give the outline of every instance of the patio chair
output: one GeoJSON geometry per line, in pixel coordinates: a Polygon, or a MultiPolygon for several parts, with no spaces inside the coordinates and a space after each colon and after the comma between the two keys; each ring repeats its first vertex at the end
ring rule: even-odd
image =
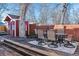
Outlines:
{"type": "Polygon", "coordinates": [[[38,45],[44,45],[45,43],[44,32],[42,29],[38,29],[38,37],[39,41],[38,39],[38,45]]]}
{"type": "Polygon", "coordinates": [[[68,35],[66,39],[65,37],[65,42],[64,46],[68,48],[75,48],[75,47],[72,43],[73,36],[72,35],[68,35]]]}
{"type": "Polygon", "coordinates": [[[64,29],[57,29],[56,32],[59,33],[64,33],[64,29]]]}
{"type": "Polygon", "coordinates": [[[38,29],[34,29],[35,33],[35,36],[37,39],[38,35],[38,29]]]}
{"type": "MultiPolygon", "coordinates": [[[[56,35],[57,42],[58,42],[61,47],[61,44],[64,43],[64,38],[65,37],[56,35]]],[[[63,27],[62,29],[58,29],[57,28],[56,33],[65,34],[64,31],[63,27]]]]}
{"type": "Polygon", "coordinates": [[[47,43],[51,42],[51,43],[47,45],[50,47],[58,48],[56,47],[58,47],[56,38],[55,37],[55,31],[53,30],[48,30],[47,33],[48,40],[49,42],[47,43]]]}

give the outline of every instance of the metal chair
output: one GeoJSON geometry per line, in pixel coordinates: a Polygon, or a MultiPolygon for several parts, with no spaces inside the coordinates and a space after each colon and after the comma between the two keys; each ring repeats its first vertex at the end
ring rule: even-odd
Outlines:
{"type": "Polygon", "coordinates": [[[35,31],[35,36],[37,39],[38,35],[38,29],[33,30],[35,31]]]}
{"type": "Polygon", "coordinates": [[[64,29],[57,29],[56,32],[59,33],[64,33],[64,29]]]}
{"type": "MultiPolygon", "coordinates": [[[[56,38],[60,46],[61,46],[62,43],[64,43],[64,37],[60,35],[56,35],[56,38]]],[[[64,32],[64,28],[60,29],[58,29],[57,28],[56,33],[62,34],[66,34],[64,32]]]]}
{"type": "Polygon", "coordinates": [[[42,45],[40,46],[45,45],[45,43],[44,32],[42,29],[38,29],[38,37],[39,41],[38,39],[38,45],[42,45]]]}
{"type": "Polygon", "coordinates": [[[64,45],[65,47],[70,48],[75,48],[75,47],[72,43],[73,36],[72,35],[68,35],[67,38],[65,38],[66,43],[64,45]]]}
{"type": "Polygon", "coordinates": [[[57,48],[58,47],[56,38],[55,37],[55,31],[53,30],[48,30],[47,33],[48,40],[52,43],[48,44],[49,47],[52,47],[57,48]]]}

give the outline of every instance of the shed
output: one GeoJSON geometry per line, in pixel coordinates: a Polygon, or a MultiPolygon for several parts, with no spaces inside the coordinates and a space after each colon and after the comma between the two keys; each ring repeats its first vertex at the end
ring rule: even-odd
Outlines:
{"type": "Polygon", "coordinates": [[[8,25],[8,33],[11,35],[17,37],[15,36],[19,36],[19,22],[20,16],[9,14],[8,14],[5,19],[4,21],[7,21],[8,25]]]}

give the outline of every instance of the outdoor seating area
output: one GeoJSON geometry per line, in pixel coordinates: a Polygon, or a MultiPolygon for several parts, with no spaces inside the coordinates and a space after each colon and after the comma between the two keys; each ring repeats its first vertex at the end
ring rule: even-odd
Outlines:
{"type": "MultiPolygon", "coordinates": [[[[71,30],[72,30],[71,28],[70,29],[67,29],[67,27],[68,25],[65,25],[63,26],[63,25],[55,25],[52,29],[49,29],[49,27],[47,27],[46,29],[45,28],[44,29],[39,27],[38,28],[35,28],[35,33],[37,37],[36,37],[37,39],[36,39],[37,42],[39,42],[37,43],[37,46],[41,46],[42,47],[44,46],[47,45],[48,47],[50,47],[50,48],[56,48],[57,49],[58,48],[59,49],[59,47],[65,47],[65,48],[74,49],[75,48],[76,49],[77,48],[77,44],[76,43],[78,42],[78,36],[76,40],[76,36],[74,36],[75,35],[75,30],[74,29],[76,29],[76,28],[74,28],[75,26],[72,25],[74,31],[73,32],[71,30]],[[76,44],[76,46],[74,44],[76,44]],[[68,30],[70,30],[68,31],[68,30]],[[65,28],[66,27],[66,28],[65,28]],[[70,31],[71,31],[71,32],[70,31]],[[74,32],[74,33],[73,32],[74,32]]],[[[71,26],[70,27],[71,27],[71,26]]],[[[34,40],[35,41],[35,40],[34,40]]],[[[36,43],[35,43],[36,44],[36,43]]]]}
{"type": "MultiPolygon", "coordinates": [[[[72,41],[72,36],[68,36],[64,31],[64,26],[60,27],[59,28],[59,29],[54,28],[56,29],[49,29],[48,31],[48,28],[45,34],[45,31],[41,30],[43,29],[39,30],[38,28],[37,32],[38,30],[37,34],[38,32],[37,36],[38,34],[38,38],[43,39],[43,41],[46,40],[44,41],[48,40],[46,41],[51,41],[53,46],[54,45],[56,46],[57,43],[59,43],[61,47],[61,44],[67,44],[67,46],[70,45],[73,47],[75,47],[71,44],[73,43],[69,43],[72,41]],[[66,41],[67,41],[67,42],[66,43],[66,41]],[[54,42],[55,42],[56,43],[54,43],[54,42]]],[[[57,26],[57,28],[58,28],[58,27],[57,26]]]]}

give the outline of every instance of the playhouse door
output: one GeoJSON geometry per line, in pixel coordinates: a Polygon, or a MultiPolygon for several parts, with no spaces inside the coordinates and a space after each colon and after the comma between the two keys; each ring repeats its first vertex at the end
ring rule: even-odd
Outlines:
{"type": "Polygon", "coordinates": [[[12,36],[15,36],[15,21],[12,21],[12,36]]]}
{"type": "Polygon", "coordinates": [[[16,36],[19,37],[19,20],[16,20],[16,36]]]}

